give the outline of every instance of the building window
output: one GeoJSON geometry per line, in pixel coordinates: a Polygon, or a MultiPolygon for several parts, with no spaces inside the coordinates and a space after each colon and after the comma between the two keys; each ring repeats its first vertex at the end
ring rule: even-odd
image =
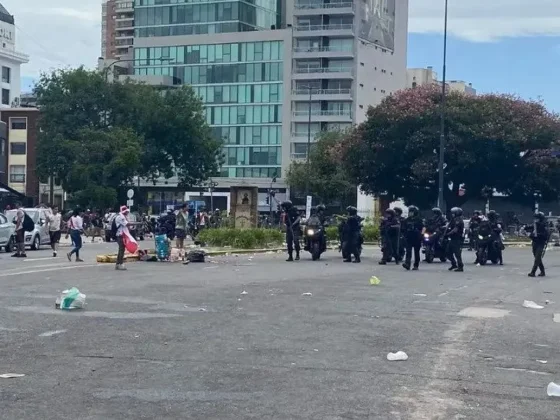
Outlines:
{"type": "Polygon", "coordinates": [[[2,89],[2,105],[10,105],[10,90],[8,89],[2,89]]]}
{"type": "Polygon", "coordinates": [[[10,83],[11,81],[11,69],[8,67],[2,66],[2,82],[5,83],[10,83]]]}
{"type": "Polygon", "coordinates": [[[18,117],[20,118],[10,118],[10,126],[11,130],[26,130],[27,128],[27,118],[23,117],[18,117]]]}
{"type": "Polygon", "coordinates": [[[25,176],[26,178],[25,169],[26,169],[25,165],[11,165],[9,170],[10,176],[10,183],[25,183],[25,176]]]}
{"type": "Polygon", "coordinates": [[[13,142],[15,143],[10,143],[10,151],[11,155],[25,155],[26,153],[26,143],[24,142],[13,142]]]}

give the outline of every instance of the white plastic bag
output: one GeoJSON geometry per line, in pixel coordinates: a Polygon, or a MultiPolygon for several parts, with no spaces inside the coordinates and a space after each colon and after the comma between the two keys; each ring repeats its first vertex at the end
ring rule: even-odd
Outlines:
{"type": "Polygon", "coordinates": [[[81,309],[85,306],[86,295],[81,293],[76,287],[71,288],[71,289],[63,291],[61,295],[60,302],[60,309],[64,310],[81,309]]]}

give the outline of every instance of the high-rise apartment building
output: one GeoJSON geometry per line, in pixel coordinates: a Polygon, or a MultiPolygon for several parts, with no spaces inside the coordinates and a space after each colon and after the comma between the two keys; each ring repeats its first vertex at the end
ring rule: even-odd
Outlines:
{"type": "Polygon", "coordinates": [[[274,187],[280,191],[280,198],[287,189],[283,179],[292,159],[306,158],[309,131],[313,137],[322,130],[344,129],[364,120],[368,106],[377,104],[385,97],[406,86],[406,71],[408,0],[263,0],[255,4],[238,1],[215,1],[192,3],[181,0],[137,0],[135,4],[134,77],[151,83],[174,85],[190,84],[206,104],[207,120],[216,135],[224,140],[225,161],[219,177],[212,180],[218,184],[213,194],[232,185],[250,184],[261,187],[259,199],[263,207],[272,178],[277,177],[274,187]]]}
{"type": "Polygon", "coordinates": [[[134,0],[105,0],[102,5],[102,45],[101,58],[119,59],[128,56],[134,40],[134,0]]]}
{"type": "MultiPolygon", "coordinates": [[[[442,82],[438,80],[438,76],[431,66],[426,67],[428,68],[411,68],[407,70],[407,77],[406,88],[412,88],[432,84],[438,85],[442,86],[442,82]]],[[[464,81],[456,80],[446,80],[446,88],[450,91],[460,92],[471,95],[477,95],[477,90],[473,88],[472,83],[468,83],[464,81]]]]}

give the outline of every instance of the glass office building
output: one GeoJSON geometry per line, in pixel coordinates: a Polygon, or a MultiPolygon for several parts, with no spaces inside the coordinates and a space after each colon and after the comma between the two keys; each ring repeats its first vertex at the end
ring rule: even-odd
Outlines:
{"type": "Polygon", "coordinates": [[[268,178],[281,176],[282,156],[281,150],[282,138],[283,66],[283,41],[258,41],[215,44],[157,47],[140,47],[134,49],[135,74],[142,76],[171,76],[176,85],[190,84],[205,104],[207,122],[212,128],[215,135],[223,140],[225,160],[220,176],[230,178],[268,178]],[[167,63],[161,60],[162,57],[171,60],[167,63]]]}
{"type": "Polygon", "coordinates": [[[278,28],[280,23],[280,10],[278,0],[223,1],[199,0],[136,0],[135,9],[135,23],[136,37],[170,36],[235,32],[239,32],[278,28]]]}

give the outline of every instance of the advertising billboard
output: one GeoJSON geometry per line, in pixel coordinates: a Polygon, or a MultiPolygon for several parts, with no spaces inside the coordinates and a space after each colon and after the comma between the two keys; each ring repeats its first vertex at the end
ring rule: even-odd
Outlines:
{"type": "Polygon", "coordinates": [[[395,17],[396,9],[396,0],[358,0],[359,10],[359,15],[361,19],[358,37],[368,42],[374,43],[390,50],[394,50],[395,17]]]}

